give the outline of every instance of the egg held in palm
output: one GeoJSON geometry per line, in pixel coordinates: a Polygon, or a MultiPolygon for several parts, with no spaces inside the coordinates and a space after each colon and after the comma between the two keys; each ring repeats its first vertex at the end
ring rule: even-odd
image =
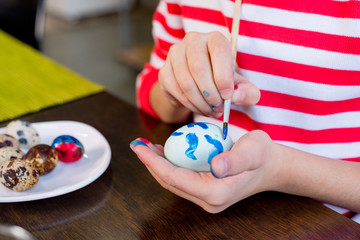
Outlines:
{"type": "Polygon", "coordinates": [[[167,140],[164,146],[164,153],[167,160],[168,160],[173,164],[180,167],[189,169],[200,172],[205,171],[210,171],[210,165],[212,158],[220,153],[230,150],[234,143],[229,135],[225,140],[223,138],[222,129],[216,125],[204,122],[198,122],[185,125],[174,132],[167,140]]]}

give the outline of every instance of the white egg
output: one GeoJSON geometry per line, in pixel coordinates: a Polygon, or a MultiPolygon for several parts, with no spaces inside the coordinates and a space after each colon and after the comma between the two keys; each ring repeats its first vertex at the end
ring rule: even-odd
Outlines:
{"type": "Polygon", "coordinates": [[[230,150],[234,143],[228,134],[226,140],[223,139],[222,129],[216,125],[204,122],[199,122],[197,123],[192,123],[184,126],[175,131],[167,140],[164,146],[165,157],[172,163],[177,166],[200,172],[203,171],[210,171],[210,163],[213,157],[222,152],[230,150]]]}

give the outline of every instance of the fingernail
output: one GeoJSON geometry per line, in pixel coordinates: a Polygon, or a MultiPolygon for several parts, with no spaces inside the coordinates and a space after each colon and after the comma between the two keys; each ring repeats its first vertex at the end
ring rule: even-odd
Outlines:
{"type": "Polygon", "coordinates": [[[219,178],[223,178],[227,176],[228,174],[228,170],[229,166],[227,161],[224,159],[218,159],[214,162],[211,162],[210,167],[211,173],[212,173],[214,177],[219,178]],[[215,168],[215,172],[214,170],[215,168]]]}
{"type": "Polygon", "coordinates": [[[133,140],[130,144],[132,147],[135,147],[139,145],[147,146],[148,148],[148,145],[143,141],[139,139],[141,138],[133,140]]]}
{"type": "Polygon", "coordinates": [[[227,99],[231,97],[233,93],[233,90],[231,89],[223,89],[225,90],[221,90],[220,93],[222,98],[226,100],[227,99]]]}
{"type": "Polygon", "coordinates": [[[245,93],[243,91],[239,90],[235,91],[234,92],[234,93],[232,97],[234,103],[242,103],[244,101],[245,97],[245,93]]]}
{"type": "Polygon", "coordinates": [[[223,106],[222,108],[223,104],[224,103],[220,103],[216,105],[210,105],[210,106],[214,112],[219,113],[221,112],[222,114],[223,110],[223,106]]]}
{"type": "Polygon", "coordinates": [[[214,105],[210,105],[212,109],[214,109],[218,108],[222,106],[222,103],[221,103],[214,105]]]}
{"type": "Polygon", "coordinates": [[[151,143],[150,142],[150,141],[144,138],[138,138],[138,140],[142,141],[147,144],[151,143]]]}
{"type": "Polygon", "coordinates": [[[216,119],[222,117],[223,113],[219,112],[221,113],[214,112],[212,115],[212,117],[216,119]]]}

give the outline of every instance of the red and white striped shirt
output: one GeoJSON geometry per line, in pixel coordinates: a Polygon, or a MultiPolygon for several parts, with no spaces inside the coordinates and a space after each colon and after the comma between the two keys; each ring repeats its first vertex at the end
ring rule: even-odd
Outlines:
{"type": "MultiPolygon", "coordinates": [[[[258,104],[250,107],[231,106],[229,133],[234,141],[246,132],[255,129],[261,129],[267,132],[274,141],[301,150],[326,157],[360,162],[360,0],[270,0],[242,0],[240,27],[238,42],[237,62],[242,75],[255,84],[261,90],[261,98],[258,104]]],[[[149,103],[149,95],[151,87],[157,80],[157,75],[165,60],[170,46],[180,41],[186,33],[191,31],[202,32],[219,31],[229,38],[231,29],[234,0],[161,0],[154,15],[153,24],[153,32],[155,43],[151,59],[137,79],[137,105],[152,115],[156,116],[149,103]]],[[[196,115],[193,120],[212,122],[222,126],[222,119],[212,119],[196,115]]]]}

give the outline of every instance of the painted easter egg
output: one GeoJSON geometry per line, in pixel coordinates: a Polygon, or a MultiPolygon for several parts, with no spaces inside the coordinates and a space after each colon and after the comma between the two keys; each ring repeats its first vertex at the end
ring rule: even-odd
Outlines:
{"type": "Polygon", "coordinates": [[[81,159],[84,153],[84,148],[82,144],[79,140],[72,136],[68,135],[62,135],[55,138],[52,144],[52,146],[58,153],[59,160],[63,162],[73,162],[78,160],[81,159]]]}
{"type": "Polygon", "coordinates": [[[172,163],[177,166],[201,172],[202,171],[210,171],[210,163],[213,157],[220,153],[230,150],[233,145],[233,141],[228,135],[225,141],[223,138],[222,129],[216,125],[204,122],[198,122],[186,125],[180,128],[173,133],[171,135],[167,140],[164,146],[165,157],[172,163]]]}

